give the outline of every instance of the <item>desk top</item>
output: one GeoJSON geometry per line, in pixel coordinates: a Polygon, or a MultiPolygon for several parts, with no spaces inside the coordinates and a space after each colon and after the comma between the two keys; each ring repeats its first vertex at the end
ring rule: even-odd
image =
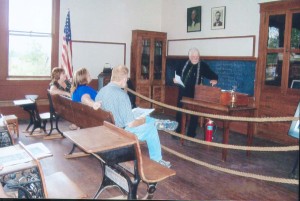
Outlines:
{"type": "Polygon", "coordinates": [[[94,127],[72,131],[63,132],[63,134],[81,148],[88,153],[92,153],[111,150],[113,149],[127,146],[135,144],[135,140],[131,139],[115,130],[112,129],[105,126],[96,126],[98,127],[94,127]]]}
{"type": "Polygon", "coordinates": [[[36,164],[31,156],[18,144],[16,145],[0,148],[0,175],[5,174],[9,172],[13,172],[21,169],[25,169],[31,167],[36,166],[36,164]]]}
{"type": "Polygon", "coordinates": [[[196,106],[203,107],[216,110],[225,112],[236,111],[254,110],[256,110],[256,107],[246,106],[231,107],[224,105],[219,104],[221,103],[215,103],[198,100],[192,99],[194,98],[183,97],[181,101],[183,104],[187,104],[196,106]]]}
{"type": "Polygon", "coordinates": [[[22,99],[20,100],[16,100],[12,101],[15,103],[13,104],[17,106],[24,105],[32,104],[35,102],[30,99],[22,99]]]}

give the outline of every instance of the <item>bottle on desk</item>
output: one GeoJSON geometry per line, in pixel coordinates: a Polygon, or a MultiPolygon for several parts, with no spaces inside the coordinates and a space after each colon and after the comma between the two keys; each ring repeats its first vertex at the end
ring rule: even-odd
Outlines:
{"type": "Polygon", "coordinates": [[[236,90],[236,86],[233,86],[233,90],[232,88],[231,92],[230,107],[236,107],[237,97],[235,90],[236,90]]]}

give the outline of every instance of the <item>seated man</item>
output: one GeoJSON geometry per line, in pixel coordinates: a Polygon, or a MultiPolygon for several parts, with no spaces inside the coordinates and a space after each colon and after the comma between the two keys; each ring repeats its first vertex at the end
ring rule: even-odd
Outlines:
{"type": "Polygon", "coordinates": [[[137,119],[135,119],[133,114],[130,100],[128,95],[122,88],[126,87],[128,76],[128,68],[122,65],[120,65],[112,69],[111,81],[105,87],[101,88],[97,95],[95,99],[97,101],[101,101],[101,107],[105,110],[110,111],[113,115],[115,122],[116,126],[123,128],[128,131],[136,135],[140,141],[146,141],[148,146],[149,151],[150,159],[154,160],[167,167],[171,167],[171,163],[162,159],[161,147],[157,129],[155,123],[157,120],[148,116],[137,119]]]}

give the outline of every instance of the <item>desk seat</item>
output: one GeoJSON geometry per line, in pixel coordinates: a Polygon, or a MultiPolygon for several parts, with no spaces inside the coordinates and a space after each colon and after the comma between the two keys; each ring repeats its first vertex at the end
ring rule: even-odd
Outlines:
{"type": "Polygon", "coordinates": [[[62,172],[57,172],[45,177],[45,181],[47,189],[48,194],[48,198],[52,198],[69,199],[80,199],[85,198],[87,197],[77,185],[71,180],[62,172]]]}
{"type": "MultiPolygon", "coordinates": [[[[142,173],[143,175],[142,180],[146,183],[156,183],[161,181],[171,176],[173,176],[177,173],[175,171],[164,166],[150,159],[148,156],[142,155],[142,159],[143,163],[141,164],[142,166],[141,168],[143,172],[142,173]]],[[[132,161],[127,161],[129,162],[125,162],[118,164],[121,166],[125,169],[132,174],[134,174],[134,162],[132,161]]]]}
{"type": "Polygon", "coordinates": [[[177,173],[175,171],[164,166],[152,160],[148,157],[143,155],[142,157],[143,165],[142,163],[143,174],[144,174],[142,178],[143,181],[149,183],[156,183],[161,181],[171,176],[173,176],[177,173]]]}

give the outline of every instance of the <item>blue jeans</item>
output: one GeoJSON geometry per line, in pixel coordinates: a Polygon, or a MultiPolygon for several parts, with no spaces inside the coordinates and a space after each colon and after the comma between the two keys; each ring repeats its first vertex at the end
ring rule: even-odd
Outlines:
{"type": "Polygon", "coordinates": [[[158,162],[159,161],[162,159],[161,146],[158,134],[157,128],[156,128],[154,123],[155,121],[155,119],[149,116],[146,116],[146,120],[144,124],[136,127],[126,127],[125,130],[130,132],[134,134],[138,137],[138,139],[142,141],[146,141],[147,143],[150,159],[151,159],[158,162]]]}

